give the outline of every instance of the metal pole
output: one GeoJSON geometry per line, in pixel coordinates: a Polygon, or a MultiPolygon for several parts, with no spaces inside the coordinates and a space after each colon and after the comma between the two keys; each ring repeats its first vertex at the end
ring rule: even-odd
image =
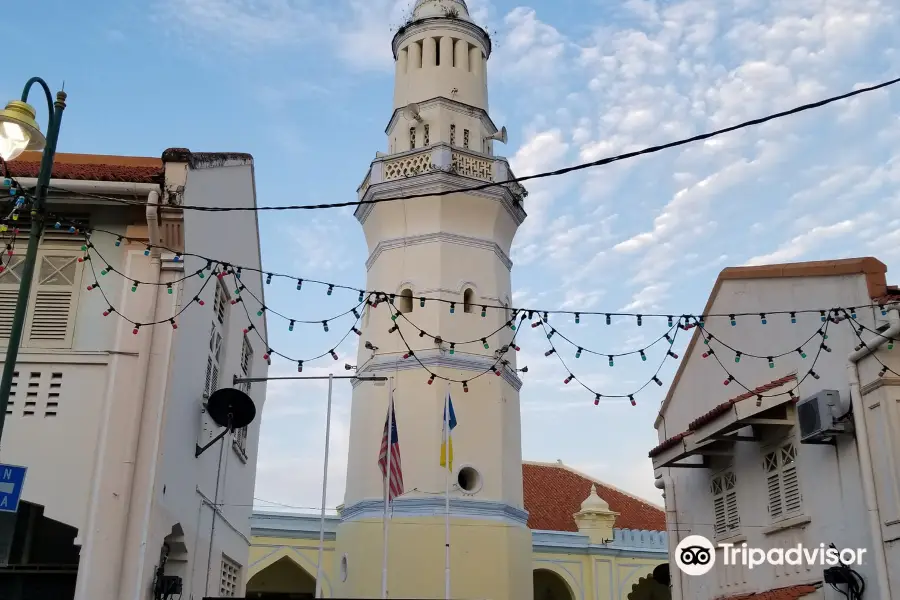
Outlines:
{"type": "Polygon", "coordinates": [[[322,592],[324,542],[327,484],[329,449],[330,431],[332,407],[333,376],[329,375],[328,392],[326,415],[325,448],[324,460],[320,522],[319,542],[317,568],[315,598],[322,598],[322,592]]]}
{"type": "Polygon", "coordinates": [[[24,260],[14,315],[11,324],[7,350],[0,385],[0,438],[3,430],[9,398],[25,321],[37,256],[38,247],[43,229],[44,219],[43,211],[51,177],[62,115],[65,108],[66,92],[57,92],[55,104],[46,82],[38,78],[32,78],[26,85],[22,95],[22,101],[27,101],[28,93],[34,83],[41,85],[47,98],[49,119],[46,141],[35,191],[34,203],[31,209],[31,227],[26,255],[24,260]]]}
{"type": "Polygon", "coordinates": [[[450,397],[450,384],[448,381],[444,407],[444,431],[443,440],[444,446],[445,468],[445,600],[450,600],[451,592],[450,541],[450,477],[452,466],[450,452],[450,413],[449,409],[450,397]]]}
{"type": "Polygon", "coordinates": [[[388,596],[388,573],[389,539],[389,516],[390,494],[391,466],[393,419],[393,398],[394,384],[392,376],[389,383],[389,400],[387,422],[387,450],[386,465],[384,481],[385,485],[384,490],[383,538],[382,586],[382,600],[386,600],[388,596]]]}

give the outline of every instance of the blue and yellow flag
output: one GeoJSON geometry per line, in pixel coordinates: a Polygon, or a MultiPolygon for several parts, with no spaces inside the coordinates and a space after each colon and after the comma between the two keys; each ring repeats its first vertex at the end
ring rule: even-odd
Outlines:
{"type": "Polygon", "coordinates": [[[450,395],[448,389],[442,423],[442,440],[440,456],[440,465],[446,468],[452,472],[453,456],[453,449],[451,432],[455,427],[457,422],[450,395]]]}

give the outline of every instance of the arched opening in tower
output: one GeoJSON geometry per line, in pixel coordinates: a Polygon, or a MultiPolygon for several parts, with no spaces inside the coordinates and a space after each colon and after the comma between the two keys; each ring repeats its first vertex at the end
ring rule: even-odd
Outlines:
{"type": "Polygon", "coordinates": [[[474,290],[471,288],[467,288],[464,293],[463,297],[464,305],[464,313],[473,313],[474,294],[474,290]]]}
{"type": "Polygon", "coordinates": [[[402,290],[400,295],[398,299],[397,306],[399,312],[404,313],[411,313],[413,310],[413,298],[411,289],[407,288],[407,289],[402,290]]]}

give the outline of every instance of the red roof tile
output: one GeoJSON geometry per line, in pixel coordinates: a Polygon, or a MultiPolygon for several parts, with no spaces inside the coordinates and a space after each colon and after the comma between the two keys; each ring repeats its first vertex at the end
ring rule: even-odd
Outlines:
{"type": "Polygon", "coordinates": [[[588,497],[592,484],[597,486],[597,493],[609,506],[611,511],[619,513],[614,524],[615,528],[657,531],[666,531],[665,511],[659,507],[580,474],[562,465],[523,463],[524,505],[529,514],[528,523],[529,528],[537,530],[566,531],[576,532],[577,528],[573,515],[580,510],[582,502],[588,497]]]}
{"type": "Polygon", "coordinates": [[[812,593],[819,589],[815,586],[811,585],[797,585],[779,588],[766,591],[746,594],[742,594],[719,598],[716,600],[796,600],[812,593]]]}
{"type": "MultiPolygon", "coordinates": [[[[56,179],[128,182],[135,183],[160,183],[164,177],[163,162],[160,158],[57,153],[51,176],[56,179]]],[[[40,167],[41,154],[36,152],[25,152],[16,160],[8,163],[8,168],[11,176],[23,178],[36,178],[40,167]]]]}
{"type": "Polygon", "coordinates": [[[780,387],[797,378],[796,374],[791,374],[784,377],[777,379],[758,387],[751,391],[743,393],[718,405],[706,413],[697,418],[688,425],[688,429],[665,440],[657,446],[650,450],[648,457],[652,458],[673,447],[689,434],[726,413],[738,402],[748,399],[780,387]]]}

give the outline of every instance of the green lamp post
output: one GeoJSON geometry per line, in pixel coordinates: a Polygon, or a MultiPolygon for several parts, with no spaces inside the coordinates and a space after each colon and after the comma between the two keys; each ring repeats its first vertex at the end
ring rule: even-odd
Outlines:
{"type": "Polygon", "coordinates": [[[35,77],[28,80],[23,90],[20,101],[11,101],[0,113],[0,157],[5,161],[11,161],[27,150],[38,151],[43,150],[33,201],[30,211],[31,225],[27,250],[22,269],[14,316],[11,325],[6,356],[0,381],[0,438],[3,430],[19,346],[21,341],[37,256],[38,247],[43,230],[44,220],[44,206],[48,191],[62,117],[67,96],[64,91],[57,92],[55,103],[48,86],[43,79],[35,77]],[[27,102],[30,90],[36,84],[42,88],[46,97],[49,119],[46,138],[42,133],[35,119],[36,115],[35,109],[27,102]]]}

